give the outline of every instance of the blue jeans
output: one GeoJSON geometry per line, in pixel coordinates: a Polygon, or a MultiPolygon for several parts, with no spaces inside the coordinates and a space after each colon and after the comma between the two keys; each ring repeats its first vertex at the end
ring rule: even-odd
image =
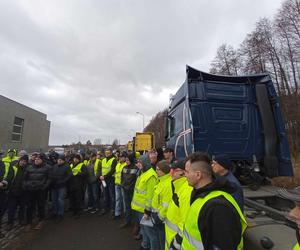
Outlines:
{"type": "Polygon", "coordinates": [[[154,227],[157,232],[159,244],[160,247],[159,250],[164,250],[165,248],[165,230],[164,223],[163,225],[157,226],[154,227]]]}
{"type": "Polygon", "coordinates": [[[96,181],[97,182],[89,183],[87,187],[88,193],[88,207],[92,207],[94,209],[98,209],[99,207],[99,191],[100,187],[98,182],[96,181]]]}
{"type": "Polygon", "coordinates": [[[115,216],[120,216],[123,210],[124,211],[125,206],[123,202],[123,198],[122,187],[119,185],[115,185],[115,216]]]}
{"type": "Polygon", "coordinates": [[[64,214],[64,201],[66,192],[66,188],[64,187],[60,187],[62,188],[53,188],[52,191],[52,199],[54,211],[55,214],[59,216],[63,216],[64,214]]]}
{"type": "Polygon", "coordinates": [[[123,199],[125,210],[125,223],[131,223],[132,221],[132,216],[131,203],[133,195],[133,190],[125,190],[123,187],[122,189],[122,193],[123,199]]]}
{"type": "Polygon", "coordinates": [[[144,228],[144,230],[149,240],[150,244],[150,250],[159,250],[160,248],[158,232],[156,227],[154,226],[152,227],[146,226],[141,225],[141,227],[143,226],[144,228]]]}
{"type": "MultiPolygon", "coordinates": [[[[150,249],[150,240],[147,234],[146,233],[145,228],[148,226],[140,225],[140,233],[142,236],[142,242],[141,244],[143,248],[150,249]]],[[[144,214],[139,212],[137,212],[136,211],[137,215],[138,222],[139,224],[144,214]]],[[[156,248],[155,250],[157,250],[156,248]]]]}
{"type": "Polygon", "coordinates": [[[106,186],[107,187],[103,188],[104,202],[104,208],[106,211],[110,210],[114,211],[115,207],[115,188],[114,179],[104,181],[106,182],[106,186]]]}

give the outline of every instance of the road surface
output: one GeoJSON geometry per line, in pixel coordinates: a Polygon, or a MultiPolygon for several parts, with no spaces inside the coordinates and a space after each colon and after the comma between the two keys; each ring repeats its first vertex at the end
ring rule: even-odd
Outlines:
{"type": "Polygon", "coordinates": [[[26,233],[24,232],[20,234],[19,239],[12,242],[7,249],[22,250],[82,250],[82,249],[87,250],[116,250],[120,249],[125,250],[132,250],[139,249],[140,242],[134,240],[131,232],[133,228],[121,229],[117,227],[122,223],[119,221],[112,221],[108,215],[103,217],[93,214],[84,213],[77,221],[68,214],[62,222],[58,223],[52,220],[47,220],[42,230],[38,231],[30,230],[32,231],[26,233]]]}

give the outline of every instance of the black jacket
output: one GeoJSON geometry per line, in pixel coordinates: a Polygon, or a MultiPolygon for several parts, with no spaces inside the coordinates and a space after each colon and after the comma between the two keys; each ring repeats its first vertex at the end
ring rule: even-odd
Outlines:
{"type": "MultiPolygon", "coordinates": [[[[198,219],[198,227],[200,230],[203,243],[205,250],[211,250],[216,249],[229,250],[236,249],[241,239],[241,235],[242,229],[240,221],[240,217],[233,205],[222,196],[211,199],[205,203],[200,212],[198,219]]],[[[202,198],[209,194],[211,191],[218,190],[224,191],[231,194],[235,192],[235,188],[226,178],[222,177],[218,177],[217,179],[214,179],[212,183],[202,188],[198,189],[194,189],[191,195],[191,204],[198,198],[202,198]]]]}
{"type": "Polygon", "coordinates": [[[17,196],[22,195],[24,191],[22,187],[24,176],[24,174],[28,166],[28,165],[20,167],[18,163],[17,166],[16,164],[17,170],[13,179],[10,186],[10,190],[9,190],[11,195],[17,196]]]}
{"type": "Polygon", "coordinates": [[[121,185],[125,190],[129,191],[133,191],[135,186],[135,183],[137,178],[138,168],[134,165],[136,164],[129,164],[131,165],[126,165],[123,169],[121,173],[121,185]]]}
{"type": "Polygon", "coordinates": [[[45,190],[49,187],[50,183],[50,168],[49,166],[45,164],[41,166],[31,165],[27,167],[24,174],[23,185],[24,190],[29,191],[36,191],[45,190]]]}
{"type": "Polygon", "coordinates": [[[54,188],[59,188],[64,187],[68,184],[67,183],[72,176],[72,172],[70,166],[68,165],[64,165],[58,166],[60,165],[54,165],[51,169],[51,175],[50,173],[51,183],[51,187],[54,188]]]}

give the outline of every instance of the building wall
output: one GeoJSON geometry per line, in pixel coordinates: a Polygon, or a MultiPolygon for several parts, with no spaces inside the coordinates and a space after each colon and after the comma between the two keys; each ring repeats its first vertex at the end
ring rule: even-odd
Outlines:
{"type": "Polygon", "coordinates": [[[6,150],[10,148],[24,149],[30,152],[38,150],[47,150],[49,142],[50,125],[50,121],[47,120],[47,115],[7,98],[1,95],[0,96],[0,147],[2,150],[6,150]],[[15,116],[24,119],[23,129],[21,142],[12,142],[12,135],[15,116]]]}

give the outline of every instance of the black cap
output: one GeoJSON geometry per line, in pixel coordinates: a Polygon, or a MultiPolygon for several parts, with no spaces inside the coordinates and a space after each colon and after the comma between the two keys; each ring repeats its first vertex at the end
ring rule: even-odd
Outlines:
{"type": "Polygon", "coordinates": [[[28,155],[24,155],[20,157],[19,160],[19,161],[24,160],[27,162],[29,161],[29,159],[28,155]]]}
{"type": "Polygon", "coordinates": [[[232,168],[232,166],[229,156],[225,154],[219,154],[221,155],[216,155],[213,160],[223,167],[224,168],[228,170],[231,170],[232,168]]]}
{"type": "Polygon", "coordinates": [[[135,163],[135,153],[129,153],[127,156],[128,160],[132,163],[135,163]]]}
{"type": "Polygon", "coordinates": [[[185,161],[183,160],[181,161],[177,161],[173,162],[170,166],[171,169],[180,169],[185,170],[185,161]]]}
{"type": "Polygon", "coordinates": [[[41,159],[44,163],[45,162],[47,161],[47,156],[43,153],[39,153],[37,156],[37,158],[41,159]]]}
{"type": "Polygon", "coordinates": [[[74,158],[78,159],[80,162],[82,159],[82,158],[80,154],[76,154],[75,156],[74,154],[74,158]]]}
{"type": "Polygon", "coordinates": [[[64,154],[60,154],[57,159],[59,159],[65,161],[66,161],[65,156],[64,154]]]}
{"type": "Polygon", "coordinates": [[[165,148],[163,152],[166,153],[173,153],[174,155],[174,150],[171,148],[165,148]]]}
{"type": "Polygon", "coordinates": [[[127,157],[127,153],[125,152],[121,152],[119,156],[120,157],[127,157]]]}

